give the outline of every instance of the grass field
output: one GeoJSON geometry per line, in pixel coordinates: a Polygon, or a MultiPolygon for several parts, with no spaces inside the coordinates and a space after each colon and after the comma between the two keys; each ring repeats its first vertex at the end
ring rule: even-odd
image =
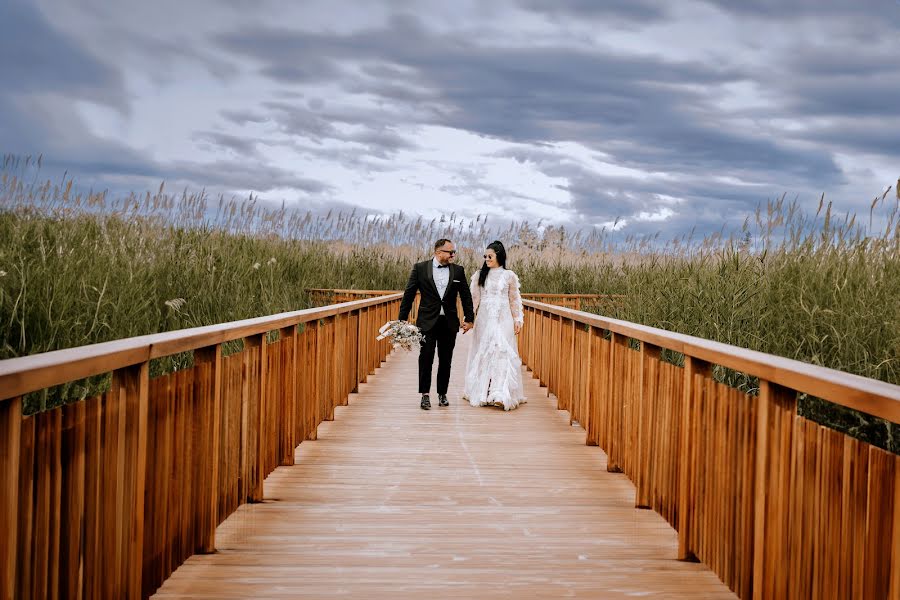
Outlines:
{"type": "MultiPolygon", "coordinates": [[[[626,295],[610,316],[817,364],[900,385],[900,221],[894,193],[875,198],[863,226],[852,216],[837,218],[824,200],[812,215],[782,200],[771,202],[732,236],[716,236],[693,242],[626,239],[613,245],[604,233],[576,233],[522,222],[494,229],[485,219],[467,220],[454,215],[433,222],[401,215],[374,217],[352,213],[317,215],[262,204],[159,191],[121,198],[77,191],[71,179],[55,184],[24,176],[33,165],[7,158],[0,179],[0,359],[155,332],[229,321],[309,307],[305,288],[402,289],[412,263],[428,256],[433,239],[449,236],[461,248],[460,261],[471,274],[486,243],[500,238],[509,250],[509,267],[518,272],[525,292],[610,293],[626,295]]],[[[800,404],[804,414],[893,451],[900,451],[898,426],[810,398],[800,404]]],[[[101,379],[30,397],[27,409],[33,412],[104,385],[101,379]]],[[[720,379],[752,392],[756,382],[739,374],[720,372],[720,379]]],[[[176,357],[153,365],[155,373],[180,367],[191,357],[176,357]]]]}

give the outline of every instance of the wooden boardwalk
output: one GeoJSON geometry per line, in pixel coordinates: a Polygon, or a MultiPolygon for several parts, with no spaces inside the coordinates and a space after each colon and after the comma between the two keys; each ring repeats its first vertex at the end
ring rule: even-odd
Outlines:
{"type": "Polygon", "coordinates": [[[677,535],[656,512],[634,509],[634,488],[624,475],[607,473],[604,452],[584,445],[585,432],[569,425],[568,413],[556,411],[556,402],[528,373],[524,374],[529,402],[515,411],[470,407],[459,399],[469,337],[459,336],[450,391],[451,407],[428,410],[418,409],[415,354],[395,353],[350,399],[349,407],[338,407],[334,421],[321,424],[317,441],[305,442],[296,449],[296,466],[280,467],[265,481],[265,502],[242,506],[217,529],[217,554],[192,556],[159,588],[156,598],[532,598],[735,598],[703,564],[676,561],[677,535]]]}

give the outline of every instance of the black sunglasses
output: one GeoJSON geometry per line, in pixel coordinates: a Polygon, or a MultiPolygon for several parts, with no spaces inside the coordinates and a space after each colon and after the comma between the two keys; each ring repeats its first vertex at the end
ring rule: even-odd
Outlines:
{"type": "Polygon", "coordinates": [[[454,255],[458,252],[455,250],[447,250],[441,249],[438,251],[445,252],[451,255],[454,255]]]}

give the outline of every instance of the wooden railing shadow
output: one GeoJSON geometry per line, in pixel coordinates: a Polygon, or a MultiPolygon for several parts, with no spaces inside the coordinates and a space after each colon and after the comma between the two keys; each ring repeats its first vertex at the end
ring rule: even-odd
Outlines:
{"type": "Polygon", "coordinates": [[[844,598],[900,599],[900,457],[798,416],[796,406],[798,392],[813,395],[896,423],[900,422],[900,386],[705,340],[537,302],[526,300],[526,322],[519,340],[520,356],[536,378],[558,398],[558,407],[585,428],[587,444],[600,446],[608,455],[608,470],[625,473],[636,486],[635,507],[654,509],[678,531],[678,558],[705,562],[740,598],[844,598]],[[760,378],[759,395],[750,395],[714,381],[711,366],[719,365],[760,378]],[[684,355],[684,367],[661,360],[662,348],[684,355]]]}
{"type": "Polygon", "coordinates": [[[216,527],[241,504],[263,500],[264,478],[279,465],[293,465],[295,447],[306,439],[315,439],[318,423],[333,419],[335,406],[347,403],[348,396],[388,356],[388,341],[376,341],[377,328],[398,313],[399,294],[387,294],[375,298],[225,324],[116,341],[9,360],[0,361],[0,595],[1,599],[54,598],[147,598],[190,554],[214,552],[216,527]],[[32,416],[22,415],[22,397],[30,392],[112,371],[112,385],[107,393],[32,416]],[[149,364],[152,359],[193,351],[194,367],[150,379],[149,364]],[[223,357],[222,343],[243,339],[242,351],[223,357]]]}

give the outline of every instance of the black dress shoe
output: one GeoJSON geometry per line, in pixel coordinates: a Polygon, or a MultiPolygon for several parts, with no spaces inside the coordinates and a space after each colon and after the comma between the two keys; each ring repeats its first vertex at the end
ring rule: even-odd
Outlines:
{"type": "Polygon", "coordinates": [[[431,407],[430,399],[428,394],[423,394],[421,398],[421,404],[420,402],[421,409],[425,410],[429,410],[431,407]]]}
{"type": "Polygon", "coordinates": [[[444,407],[449,406],[449,402],[447,398],[446,394],[438,394],[439,400],[439,406],[440,406],[444,407]]]}

